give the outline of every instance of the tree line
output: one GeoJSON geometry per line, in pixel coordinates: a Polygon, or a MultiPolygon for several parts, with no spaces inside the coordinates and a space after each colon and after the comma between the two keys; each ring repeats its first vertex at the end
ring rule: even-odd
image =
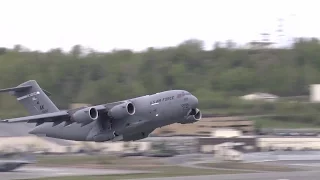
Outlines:
{"type": "MultiPolygon", "coordinates": [[[[224,47],[219,43],[215,43],[213,50],[204,50],[202,41],[194,39],[187,40],[174,47],[158,48],[149,48],[140,52],[135,52],[129,49],[115,50],[111,52],[102,52],[84,48],[80,45],[75,45],[68,53],[58,48],[43,52],[29,50],[21,45],[16,45],[13,49],[0,48],[0,88],[12,87],[31,79],[37,80],[41,87],[49,91],[53,94],[50,98],[62,109],[68,108],[69,103],[83,103],[96,104],[110,102],[171,89],[185,89],[198,96],[202,109],[217,109],[221,110],[237,106],[239,96],[255,92],[265,92],[275,94],[279,96],[294,96],[309,95],[309,84],[320,83],[320,44],[318,39],[313,38],[309,39],[297,39],[290,48],[239,49],[229,45],[224,47]]],[[[23,109],[14,98],[7,94],[0,94],[0,114],[19,114],[23,109]]],[[[241,109],[248,106],[241,106],[241,109]]]]}

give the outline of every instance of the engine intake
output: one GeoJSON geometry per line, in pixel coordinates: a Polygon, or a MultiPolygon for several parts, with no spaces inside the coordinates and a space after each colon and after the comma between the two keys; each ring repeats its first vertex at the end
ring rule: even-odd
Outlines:
{"type": "Polygon", "coordinates": [[[120,104],[111,108],[109,112],[108,113],[109,116],[115,119],[119,119],[123,118],[127,116],[134,115],[135,113],[135,106],[130,102],[125,102],[127,103],[120,104]]]}
{"type": "Polygon", "coordinates": [[[88,108],[84,108],[77,111],[73,114],[72,113],[71,119],[76,122],[78,123],[87,124],[98,119],[99,118],[99,114],[97,110],[95,108],[91,107],[86,107],[88,108]]]}
{"type": "Polygon", "coordinates": [[[188,124],[196,122],[200,120],[201,120],[202,116],[202,114],[200,110],[198,109],[191,109],[191,111],[189,113],[187,118],[180,122],[182,124],[188,124]]]}
{"type": "Polygon", "coordinates": [[[93,121],[94,120],[98,119],[99,115],[97,110],[94,108],[90,108],[89,111],[90,117],[93,121]]]}
{"type": "Polygon", "coordinates": [[[196,112],[193,116],[196,121],[197,121],[201,120],[202,116],[202,114],[200,110],[198,109],[196,109],[196,112]]]}

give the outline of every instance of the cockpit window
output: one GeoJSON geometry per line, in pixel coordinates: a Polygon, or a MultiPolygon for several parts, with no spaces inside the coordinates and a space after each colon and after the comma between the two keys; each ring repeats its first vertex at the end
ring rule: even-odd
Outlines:
{"type": "Polygon", "coordinates": [[[179,93],[177,96],[177,98],[181,98],[182,97],[191,95],[192,94],[186,91],[185,92],[179,93]]]}

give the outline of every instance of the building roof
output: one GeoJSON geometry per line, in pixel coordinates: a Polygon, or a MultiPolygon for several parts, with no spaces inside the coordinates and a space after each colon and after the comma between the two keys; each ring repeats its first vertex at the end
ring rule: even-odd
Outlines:
{"type": "Polygon", "coordinates": [[[274,99],[279,98],[279,96],[267,93],[255,92],[257,93],[248,94],[241,97],[244,98],[254,98],[269,99],[274,99]]]}

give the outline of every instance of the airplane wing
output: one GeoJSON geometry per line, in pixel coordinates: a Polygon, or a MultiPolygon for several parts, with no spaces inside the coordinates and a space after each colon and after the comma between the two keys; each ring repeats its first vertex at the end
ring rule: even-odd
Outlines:
{"type": "MultiPolygon", "coordinates": [[[[78,109],[67,110],[57,111],[59,112],[48,113],[37,115],[28,116],[1,120],[2,123],[18,123],[22,122],[35,123],[55,122],[69,121],[72,114],[82,108],[78,108],[78,109]]],[[[103,112],[120,103],[116,102],[118,103],[112,103],[103,105],[91,106],[95,108],[100,112],[103,112]]]]}
{"type": "Polygon", "coordinates": [[[43,114],[30,116],[29,116],[14,118],[1,120],[1,122],[12,123],[26,122],[31,123],[36,123],[40,121],[41,122],[53,122],[58,120],[65,119],[68,117],[69,117],[69,113],[66,111],[61,111],[57,112],[43,114]]]}

